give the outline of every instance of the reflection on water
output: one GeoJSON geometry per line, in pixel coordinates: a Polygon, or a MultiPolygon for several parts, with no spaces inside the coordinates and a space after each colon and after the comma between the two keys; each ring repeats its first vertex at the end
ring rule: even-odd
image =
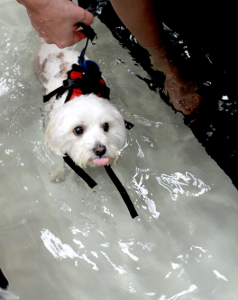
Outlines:
{"type": "Polygon", "coordinates": [[[0,288],[0,300],[10,300],[19,299],[19,297],[8,291],[4,290],[0,288]]]}
{"type": "MultiPolygon", "coordinates": [[[[169,298],[166,297],[166,295],[162,295],[159,299],[160,300],[176,300],[189,293],[194,292],[197,288],[197,286],[192,284],[193,285],[190,285],[188,289],[181,292],[169,298]]],[[[183,298],[185,299],[184,296],[183,298]]]]}
{"type": "MultiPolygon", "coordinates": [[[[71,171],[59,178],[55,174],[62,169],[62,160],[54,155],[44,144],[44,118],[41,92],[33,75],[31,60],[39,42],[30,25],[24,9],[12,0],[3,0],[0,5],[0,55],[1,59],[0,72],[0,265],[9,282],[9,289],[24,300],[53,299],[125,299],[136,300],[157,299],[236,300],[238,295],[237,224],[238,207],[236,190],[227,176],[207,154],[183,122],[182,117],[174,112],[135,75],[146,78],[147,74],[129,56],[127,50],[122,48],[103,24],[96,20],[95,25],[99,38],[98,45],[88,48],[87,55],[99,63],[107,83],[111,90],[111,100],[121,111],[125,119],[136,125],[128,132],[127,143],[120,152],[120,157],[114,170],[129,194],[139,215],[136,219],[132,220],[124,203],[106,173],[99,169],[86,169],[99,185],[92,190],[71,171]]],[[[7,298],[6,293],[0,290],[0,298],[13,299],[19,298],[7,298]]]]}
{"type": "Polygon", "coordinates": [[[145,202],[146,203],[149,210],[154,218],[158,218],[160,214],[157,210],[156,212],[156,206],[154,201],[148,197],[149,192],[148,191],[143,184],[143,180],[145,179],[146,181],[149,177],[148,173],[146,176],[146,172],[147,174],[149,170],[150,169],[144,170],[137,168],[136,167],[136,172],[132,179],[132,185],[134,190],[140,198],[142,198],[145,202]],[[145,177],[144,175],[145,173],[145,177]]]}
{"type": "Polygon", "coordinates": [[[172,200],[176,201],[179,195],[180,194],[184,194],[187,196],[198,197],[198,196],[203,194],[211,189],[208,185],[207,185],[200,179],[195,178],[191,173],[187,172],[184,175],[178,172],[175,173],[171,175],[162,174],[161,176],[155,178],[158,180],[159,184],[165,188],[169,191],[172,198],[172,200]]]}
{"type": "Polygon", "coordinates": [[[50,231],[46,229],[41,232],[42,233],[41,238],[43,241],[46,248],[51,252],[54,257],[60,259],[69,257],[70,258],[79,257],[73,250],[69,245],[65,244],[62,243],[60,239],[55,237],[50,231]]]}

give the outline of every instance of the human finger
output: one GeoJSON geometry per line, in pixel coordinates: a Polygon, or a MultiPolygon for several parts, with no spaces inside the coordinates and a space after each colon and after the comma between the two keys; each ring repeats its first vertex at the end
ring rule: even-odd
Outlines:
{"type": "Polygon", "coordinates": [[[74,19],[75,23],[81,22],[85,24],[86,25],[90,25],[94,22],[94,18],[92,14],[86,10],[76,5],[75,4],[74,11],[74,19]]]}
{"type": "Polygon", "coordinates": [[[85,33],[81,30],[78,30],[74,32],[73,33],[72,45],[76,44],[77,43],[83,39],[85,39],[87,37],[85,33]]]}

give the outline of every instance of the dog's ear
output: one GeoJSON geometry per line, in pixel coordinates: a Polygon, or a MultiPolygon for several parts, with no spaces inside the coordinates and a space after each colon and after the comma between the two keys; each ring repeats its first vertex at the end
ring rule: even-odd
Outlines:
{"type": "Polygon", "coordinates": [[[60,146],[57,141],[58,141],[58,139],[55,135],[55,128],[53,119],[51,118],[48,124],[47,128],[45,132],[45,142],[48,147],[58,155],[61,156],[65,155],[64,154],[60,146]]]}
{"type": "Polygon", "coordinates": [[[53,123],[52,125],[51,119],[48,124],[47,128],[45,132],[45,142],[48,147],[52,150],[54,150],[53,148],[52,141],[53,127],[53,123]]]}

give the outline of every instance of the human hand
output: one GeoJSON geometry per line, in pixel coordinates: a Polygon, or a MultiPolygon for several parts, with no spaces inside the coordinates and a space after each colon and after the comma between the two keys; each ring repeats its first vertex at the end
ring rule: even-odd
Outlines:
{"type": "Polygon", "coordinates": [[[169,101],[176,110],[181,112],[185,115],[189,115],[193,114],[192,117],[191,122],[196,119],[196,115],[199,111],[199,106],[202,98],[197,92],[197,83],[194,81],[189,79],[189,76],[187,76],[181,75],[181,73],[173,61],[169,60],[167,57],[167,53],[165,47],[158,47],[151,49],[146,49],[150,52],[152,67],[153,69],[164,73],[165,77],[164,87],[163,92],[168,98],[169,96],[169,101]]]}
{"type": "Polygon", "coordinates": [[[86,37],[85,33],[81,30],[78,30],[79,26],[76,24],[80,22],[90,26],[93,22],[93,15],[87,11],[68,0],[16,0],[21,4],[25,6],[32,25],[35,29],[37,33],[40,37],[43,37],[48,44],[56,44],[60,48],[64,48],[75,44],[86,37]]]}
{"type": "Polygon", "coordinates": [[[199,107],[201,100],[202,97],[197,93],[197,86],[196,82],[192,81],[186,80],[179,76],[168,74],[165,79],[164,85],[164,89],[163,91],[166,96],[169,96],[169,101],[173,106],[176,110],[181,112],[185,115],[189,115],[193,113],[193,117],[195,121],[196,115],[199,111],[199,107]]]}

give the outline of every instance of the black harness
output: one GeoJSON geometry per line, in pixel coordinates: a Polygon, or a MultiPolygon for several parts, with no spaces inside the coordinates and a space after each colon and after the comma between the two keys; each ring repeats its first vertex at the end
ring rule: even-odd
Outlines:
{"type": "MultiPolygon", "coordinates": [[[[78,65],[74,64],[71,69],[68,73],[68,78],[63,81],[63,85],[55,90],[48,94],[43,97],[43,101],[44,103],[50,100],[54,96],[56,95],[56,99],[59,99],[67,90],[68,92],[65,103],[72,100],[76,96],[78,96],[93,93],[101,97],[105,98],[109,100],[110,89],[106,85],[104,81],[101,76],[101,73],[99,67],[95,62],[85,59],[85,54],[89,38],[92,42],[96,39],[96,34],[93,29],[89,26],[84,27],[84,31],[86,27],[86,29],[88,38],[86,44],[81,53],[78,59],[78,65]]],[[[116,187],[124,201],[130,213],[132,218],[138,217],[138,215],[125,188],[124,187],[113,171],[110,165],[107,165],[104,167],[108,175],[116,187]]],[[[71,158],[66,154],[63,158],[66,163],[75,171],[75,173],[79,176],[87,183],[90,188],[94,188],[97,184],[82,168],[75,164],[71,158]]],[[[132,123],[125,121],[125,127],[129,130],[134,126],[132,123]]]]}

